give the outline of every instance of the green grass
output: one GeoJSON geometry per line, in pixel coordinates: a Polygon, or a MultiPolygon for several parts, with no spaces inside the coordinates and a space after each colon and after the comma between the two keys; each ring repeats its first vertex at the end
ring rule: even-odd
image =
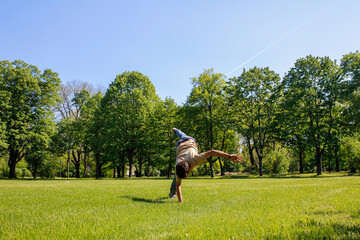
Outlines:
{"type": "Polygon", "coordinates": [[[179,204],[176,200],[166,199],[171,181],[167,179],[101,180],[0,180],[0,239],[360,239],[360,176],[351,177],[261,178],[231,178],[227,179],[191,178],[183,182],[183,190],[184,204],[179,204]]]}

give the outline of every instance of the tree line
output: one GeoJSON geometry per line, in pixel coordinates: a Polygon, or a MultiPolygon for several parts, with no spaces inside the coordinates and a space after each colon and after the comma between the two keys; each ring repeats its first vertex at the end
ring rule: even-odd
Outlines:
{"type": "Polygon", "coordinates": [[[135,71],[119,74],[105,91],[96,90],[89,84],[75,81],[62,85],[57,73],[47,69],[41,72],[38,67],[19,61],[0,61],[0,176],[12,178],[19,177],[95,177],[170,176],[174,174],[176,138],[171,129],[176,127],[196,138],[200,151],[218,149],[227,152],[242,152],[246,160],[242,165],[235,165],[227,159],[211,158],[195,171],[193,175],[209,175],[233,173],[281,174],[291,172],[316,172],[319,176],[325,171],[344,171],[355,172],[360,169],[360,90],[360,52],[356,51],[343,56],[339,64],[328,57],[315,57],[311,55],[297,59],[293,67],[281,78],[279,74],[269,69],[256,67],[243,71],[239,76],[227,79],[222,73],[215,73],[213,69],[204,70],[199,76],[191,79],[192,89],[185,103],[179,105],[170,97],[162,99],[156,94],[155,87],[147,76],[135,71]]]}

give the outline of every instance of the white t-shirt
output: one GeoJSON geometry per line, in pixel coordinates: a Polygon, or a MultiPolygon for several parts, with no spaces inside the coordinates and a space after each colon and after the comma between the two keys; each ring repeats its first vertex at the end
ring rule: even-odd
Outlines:
{"type": "Polygon", "coordinates": [[[190,172],[197,166],[202,163],[208,161],[205,157],[205,153],[198,154],[198,150],[197,145],[194,140],[190,139],[180,144],[179,144],[177,148],[177,153],[176,164],[177,164],[183,160],[184,160],[189,163],[190,167],[189,172],[190,172]]]}

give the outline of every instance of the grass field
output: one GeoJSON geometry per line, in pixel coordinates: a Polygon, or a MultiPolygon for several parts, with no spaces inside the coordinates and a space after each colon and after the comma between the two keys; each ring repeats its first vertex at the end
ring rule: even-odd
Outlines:
{"type": "Polygon", "coordinates": [[[184,180],[182,188],[185,203],[180,204],[175,200],[166,198],[171,181],[167,179],[100,180],[0,180],[0,239],[360,239],[360,176],[347,177],[287,178],[251,178],[225,179],[195,178],[184,180]]]}

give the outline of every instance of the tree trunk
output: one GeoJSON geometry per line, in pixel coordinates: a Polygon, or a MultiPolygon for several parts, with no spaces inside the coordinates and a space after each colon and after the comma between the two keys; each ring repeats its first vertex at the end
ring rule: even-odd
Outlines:
{"type": "Polygon", "coordinates": [[[77,153],[78,157],[75,156],[75,151],[72,151],[73,158],[74,160],[73,162],[75,166],[76,170],[76,178],[80,178],[80,168],[81,156],[79,150],[77,153]]]}
{"type": "Polygon", "coordinates": [[[224,166],[221,161],[220,157],[219,156],[218,159],[220,166],[221,172],[221,176],[224,176],[225,175],[224,166]]]}
{"type": "Polygon", "coordinates": [[[208,161],[210,165],[211,177],[212,178],[214,178],[214,171],[213,166],[212,157],[210,157],[209,161],[208,161]]]}
{"type": "MultiPolygon", "coordinates": [[[[225,169],[225,164],[223,165],[221,161],[221,159],[219,156],[218,159],[220,166],[221,172],[221,176],[224,176],[225,174],[224,167],[225,169]]],[[[223,136],[221,148],[221,151],[224,151],[225,143],[226,134],[226,130],[223,131],[223,136]]]]}
{"type": "Polygon", "coordinates": [[[259,157],[258,155],[259,161],[259,176],[263,176],[263,157],[261,154],[259,157]]]}
{"type": "Polygon", "coordinates": [[[247,138],[246,137],[247,141],[247,144],[249,152],[250,159],[252,167],[253,166],[255,166],[255,161],[253,153],[253,150],[251,146],[250,140],[247,138]]]}
{"type": "Polygon", "coordinates": [[[67,178],[69,178],[69,169],[71,158],[70,150],[71,152],[70,147],[67,152],[68,153],[67,164],[67,178]]]}
{"type": "Polygon", "coordinates": [[[83,177],[86,178],[87,174],[87,161],[85,156],[84,159],[84,168],[83,177]]]}
{"type": "Polygon", "coordinates": [[[147,167],[147,171],[146,176],[149,177],[150,177],[151,167],[149,164],[147,167]]]}
{"type": "Polygon", "coordinates": [[[258,153],[259,165],[259,176],[263,176],[263,149],[260,148],[257,152],[258,153]]]}
{"type": "Polygon", "coordinates": [[[137,169],[137,175],[135,176],[140,177],[142,176],[142,155],[140,152],[139,156],[139,160],[138,158],[139,162],[139,169],[137,169]]]}
{"type": "Polygon", "coordinates": [[[37,170],[38,166],[37,162],[36,162],[33,168],[33,173],[32,171],[33,177],[34,181],[35,180],[37,176],[37,170]]]}
{"type": "Polygon", "coordinates": [[[127,151],[129,163],[129,178],[131,178],[132,174],[133,159],[134,151],[133,149],[128,149],[127,151]]]}
{"type": "MultiPolygon", "coordinates": [[[[214,140],[213,133],[213,128],[212,119],[213,121],[212,114],[212,108],[210,104],[209,108],[210,120],[210,130],[209,128],[210,136],[210,149],[213,149],[214,140]]],[[[214,178],[214,170],[213,166],[212,157],[210,157],[209,162],[210,164],[211,178],[214,178]]]]}
{"type": "Polygon", "coordinates": [[[76,178],[80,178],[80,164],[78,163],[75,164],[76,170],[76,178]]]}
{"type": "Polygon", "coordinates": [[[321,146],[316,146],[316,154],[317,170],[317,175],[322,175],[322,153],[320,147],[321,146]]]}
{"type": "Polygon", "coordinates": [[[117,174],[117,178],[120,178],[121,176],[121,167],[119,166],[116,167],[117,174]]]}
{"type": "Polygon", "coordinates": [[[100,154],[98,153],[96,154],[95,154],[96,170],[96,179],[101,179],[102,175],[102,165],[100,157],[100,154]]]}
{"type": "Polygon", "coordinates": [[[259,176],[263,176],[263,149],[261,148],[255,148],[258,158],[259,164],[259,176]]]}
{"type": "Polygon", "coordinates": [[[122,171],[122,175],[121,175],[123,179],[125,176],[125,158],[123,155],[121,158],[122,165],[121,163],[122,171]]]}
{"type": "Polygon", "coordinates": [[[88,149],[84,148],[84,162],[83,160],[84,164],[84,170],[83,177],[86,178],[87,172],[87,150],[88,149]]]}
{"type": "Polygon", "coordinates": [[[304,150],[302,148],[300,149],[299,150],[299,159],[300,171],[301,175],[304,171],[303,168],[303,154],[304,150]]]}
{"type": "Polygon", "coordinates": [[[336,168],[336,172],[339,172],[340,170],[339,158],[338,154],[338,150],[337,145],[334,150],[335,152],[335,156],[336,168]]]}
{"type": "Polygon", "coordinates": [[[19,151],[14,149],[10,149],[10,152],[8,164],[10,169],[9,176],[10,179],[16,178],[16,165],[19,155],[19,151]]]}
{"type": "Polygon", "coordinates": [[[147,171],[147,177],[151,176],[150,175],[151,161],[151,156],[152,155],[148,154],[148,159],[147,157],[148,162],[147,171]]]}
{"type": "Polygon", "coordinates": [[[69,178],[69,172],[71,160],[71,147],[72,137],[69,137],[68,142],[68,146],[66,147],[68,147],[67,151],[68,151],[67,168],[67,178],[69,178]]]}

